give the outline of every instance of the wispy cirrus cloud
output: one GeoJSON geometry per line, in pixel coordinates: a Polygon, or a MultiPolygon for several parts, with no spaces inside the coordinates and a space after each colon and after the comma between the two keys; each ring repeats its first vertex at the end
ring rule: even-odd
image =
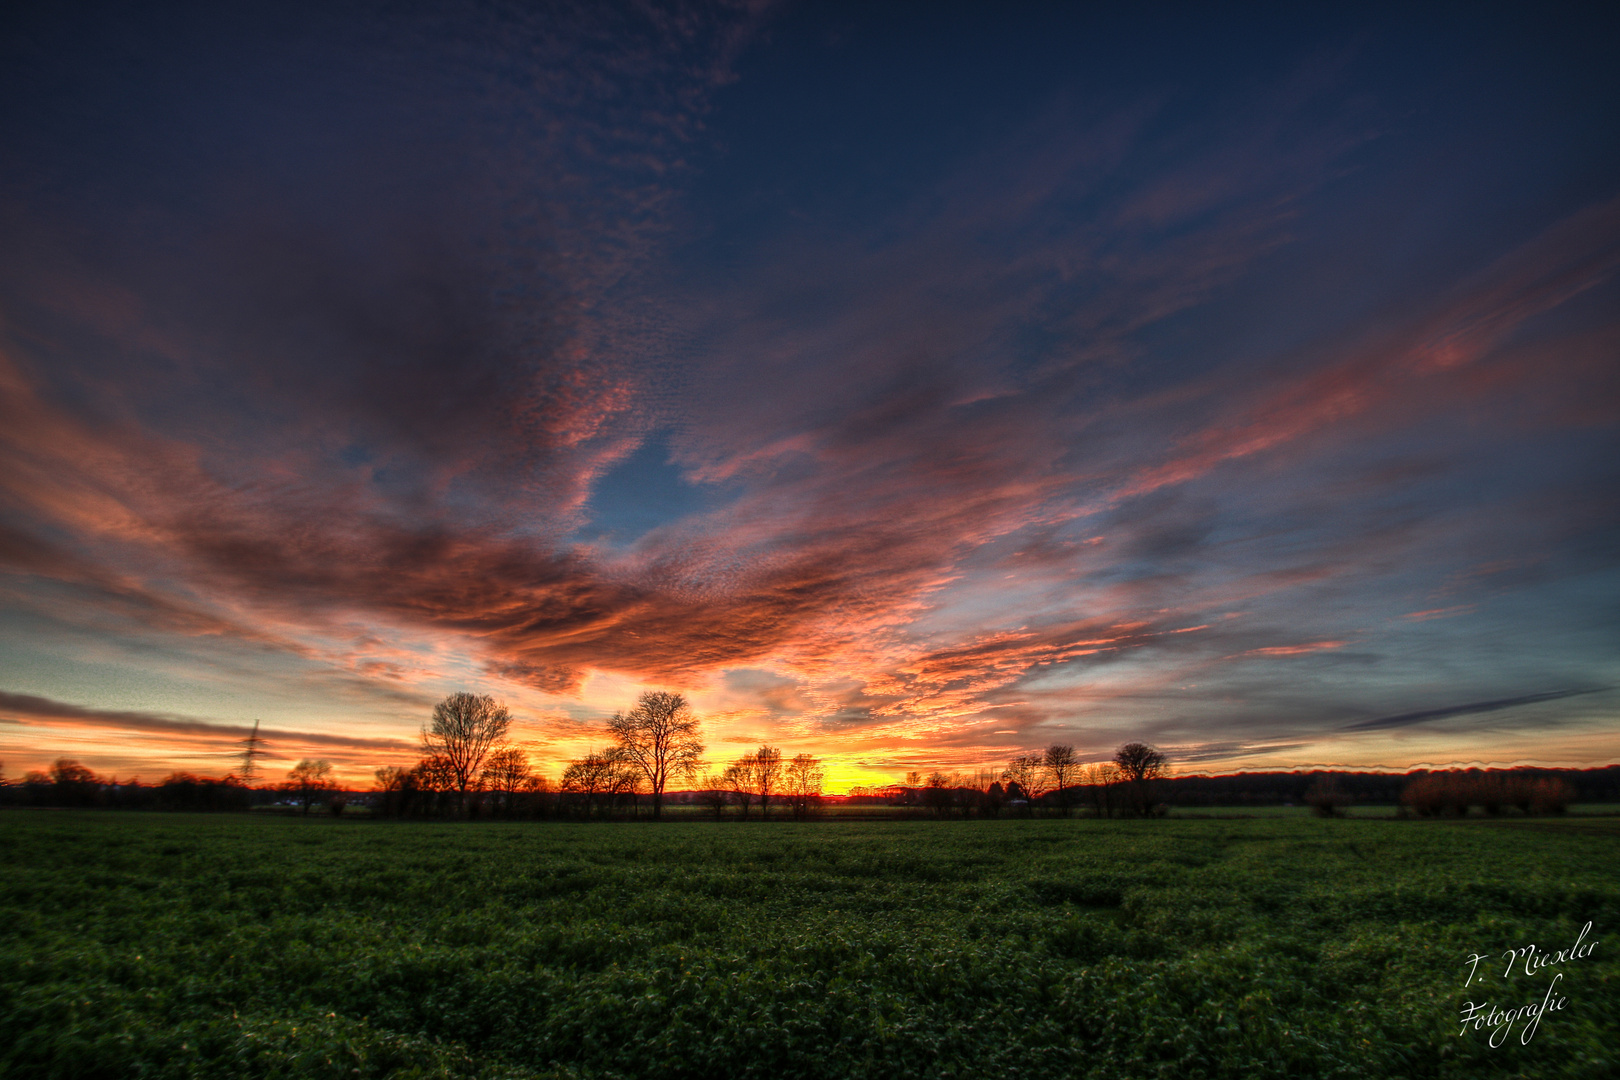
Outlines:
{"type": "MultiPolygon", "coordinates": [[[[1480,362],[1526,323],[1611,280],[1620,269],[1620,198],[1590,205],[1560,221],[1458,286],[1432,310],[1425,311],[1397,336],[1358,343],[1348,358],[1309,367],[1301,378],[1282,377],[1281,386],[1254,396],[1235,394],[1237,408],[1217,416],[1183,439],[1170,459],[1133,477],[1117,495],[1125,498],[1202,476],[1222,463],[1276,450],[1290,443],[1345,425],[1381,426],[1397,418],[1403,423],[1410,402],[1449,399],[1469,383],[1465,369],[1480,362]]],[[[1522,366],[1515,381],[1536,382],[1545,368],[1542,363],[1522,366]]],[[[1498,394],[1508,389],[1498,371],[1487,380],[1498,394]]]]}

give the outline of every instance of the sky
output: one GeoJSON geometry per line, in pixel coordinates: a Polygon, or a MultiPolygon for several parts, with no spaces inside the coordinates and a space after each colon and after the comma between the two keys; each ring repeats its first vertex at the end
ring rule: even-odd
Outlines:
{"type": "Polygon", "coordinates": [[[1176,771],[1620,763],[1620,75],[1617,22],[1594,5],[668,4],[645,3],[16,4],[0,17],[0,766],[11,779],[65,755],[116,778],[225,773],[257,720],[271,780],[306,756],[328,759],[350,786],[411,760],[434,702],[460,689],[494,695],[512,710],[514,739],[548,775],[605,741],[604,721],[650,688],[686,694],[717,766],[763,743],[824,758],[832,792],[927,771],[983,769],[1056,742],[1098,761],[1129,740],[1162,747],[1176,771]]]}

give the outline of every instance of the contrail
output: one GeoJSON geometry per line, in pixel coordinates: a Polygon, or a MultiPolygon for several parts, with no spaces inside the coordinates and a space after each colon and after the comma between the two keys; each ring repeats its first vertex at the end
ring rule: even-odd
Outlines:
{"type": "Polygon", "coordinates": [[[1361,721],[1346,726],[1340,730],[1366,730],[1399,727],[1452,716],[1495,711],[1515,706],[1607,691],[1613,687],[1599,687],[1588,689],[1566,689],[1404,713],[1361,721]]]}

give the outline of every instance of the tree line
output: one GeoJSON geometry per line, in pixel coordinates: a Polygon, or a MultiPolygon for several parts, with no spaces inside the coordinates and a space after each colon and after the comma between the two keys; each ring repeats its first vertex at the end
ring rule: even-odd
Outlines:
{"type": "Polygon", "coordinates": [[[157,784],[143,784],[137,779],[120,781],[110,777],[102,777],[74,759],[59,758],[46,770],[32,770],[16,781],[8,781],[0,770],[0,799],[9,804],[58,807],[95,807],[140,810],[222,811],[248,809],[256,793],[233,776],[222,779],[198,776],[184,771],[174,772],[157,784]]]}
{"type": "MultiPolygon", "coordinates": [[[[219,780],[176,771],[156,785],[102,778],[71,758],[9,784],[0,766],[0,801],[38,805],[221,811],[280,801],[302,812],[342,813],[352,797],[363,799],[379,815],[399,817],[604,818],[662,816],[670,783],[697,784],[682,795],[717,819],[769,818],[773,808],[802,820],[814,814],[823,801],[824,767],[813,754],[790,757],[765,744],[718,768],[706,768],[699,720],[682,694],[650,690],[604,725],[605,745],[567,763],[556,786],[533,769],[526,752],[509,741],[512,719],[506,707],[487,695],[455,692],[438,703],[420,733],[420,757],[414,765],[379,768],[372,791],[358,794],[340,790],[330,761],[299,760],[278,783],[259,783],[263,741],[256,727],[241,743],[240,765],[219,780]]],[[[1012,757],[1000,771],[910,773],[902,784],[852,789],[843,803],[907,807],[929,816],[1035,816],[1155,817],[1174,805],[1308,805],[1324,816],[1335,816],[1354,803],[1396,803],[1410,816],[1442,816],[1481,812],[1559,813],[1575,800],[1620,800],[1620,769],[1421,771],[1406,775],[1322,771],[1170,777],[1165,753],[1142,742],[1123,744],[1107,762],[1086,763],[1065,743],[1012,757]]]]}
{"type": "MultiPolygon", "coordinates": [[[[506,708],[489,697],[460,692],[441,701],[420,734],[423,756],[412,768],[387,767],[376,772],[381,812],[393,816],[574,816],[583,818],[639,816],[644,808],[655,821],[662,817],[667,784],[676,779],[699,784],[696,797],[715,819],[769,817],[773,800],[797,820],[811,816],[821,804],[825,771],[818,757],[802,753],[786,760],[780,750],[766,744],[700,776],[704,751],[698,719],[682,694],[649,690],[629,711],[617,713],[605,724],[608,744],[566,764],[556,790],[531,770],[523,751],[505,742],[512,722],[506,708]]],[[[1075,800],[1084,793],[1100,816],[1151,816],[1163,810],[1155,798],[1156,785],[1168,773],[1166,755],[1144,743],[1122,745],[1111,761],[1086,766],[1070,745],[1052,745],[1041,753],[1017,756],[971,802],[979,812],[1072,811],[1075,800]]],[[[921,783],[922,802],[938,810],[961,802],[964,792],[938,772],[921,783]]],[[[890,801],[906,805],[910,788],[888,794],[890,801]]]]}
{"type": "MultiPolygon", "coordinates": [[[[379,812],[392,816],[478,816],[527,817],[570,816],[588,819],[647,815],[656,820],[663,817],[666,792],[671,781],[697,782],[704,762],[699,720],[682,694],[649,690],[629,710],[617,713],[605,724],[606,745],[566,764],[556,788],[533,771],[523,750],[506,742],[512,720],[505,707],[486,696],[458,692],[441,701],[421,733],[422,758],[411,768],[387,767],[376,771],[379,812]]],[[[764,744],[714,772],[703,773],[701,799],[718,818],[735,806],[745,821],[756,806],[760,819],[770,816],[773,800],[797,819],[811,814],[822,796],[825,769],[815,756],[803,753],[786,760],[778,749],[764,744]]]]}

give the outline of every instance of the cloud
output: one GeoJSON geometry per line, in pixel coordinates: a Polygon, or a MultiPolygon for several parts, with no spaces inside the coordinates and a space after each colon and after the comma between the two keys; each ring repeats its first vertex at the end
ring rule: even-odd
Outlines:
{"type": "Polygon", "coordinates": [[[1358,731],[1398,728],[1449,717],[1492,712],[1524,705],[1607,691],[1613,687],[1602,687],[1587,689],[1566,689],[1411,712],[1366,720],[1347,725],[1339,730],[1358,731]]]}
{"type": "Polygon", "coordinates": [[[1285,657],[1308,654],[1321,651],[1341,648],[1347,643],[1343,641],[1319,641],[1310,643],[1295,645],[1262,647],[1248,650],[1238,654],[1236,658],[1247,657],[1285,657]]]}
{"type": "Polygon", "coordinates": [[[1425,621],[1433,619],[1450,618],[1465,614],[1475,609],[1477,605],[1471,604],[1466,604],[1406,613],[1402,618],[1413,621],[1425,621]]]}
{"type": "Polygon", "coordinates": [[[867,684],[868,694],[902,699],[881,711],[938,716],[978,711],[989,692],[1001,689],[1040,668],[1143,645],[1156,635],[1146,623],[1114,625],[1099,621],[986,634],[962,645],[929,651],[904,661],[887,679],[874,679],[867,684]]]}
{"type": "MultiPolygon", "coordinates": [[[[1267,452],[1384,411],[1403,399],[1425,401],[1453,393],[1471,366],[1477,365],[1524,325],[1612,279],[1620,267],[1620,197],[1589,205],[1561,220],[1454,288],[1452,295],[1414,319],[1397,334],[1360,344],[1348,359],[1309,365],[1305,375],[1269,385],[1259,396],[1236,394],[1238,402],[1182,439],[1169,459],[1137,473],[1116,492],[1116,498],[1130,498],[1203,476],[1221,464],[1267,452]]],[[[1546,367],[1525,365],[1515,381],[1540,381],[1546,367]]]]}
{"type": "Polygon", "coordinates": [[[1225,762],[1275,754],[1287,754],[1309,747],[1308,743],[1295,742],[1291,743],[1216,743],[1191,746],[1164,747],[1173,765],[1225,762]]]}
{"type": "MultiPolygon", "coordinates": [[[[84,599],[51,614],[104,622],[111,614],[153,630],[227,637],[314,657],[306,638],[353,613],[490,635],[568,624],[645,592],[593,578],[589,560],[557,547],[576,523],[592,480],[635,446],[646,426],[633,311],[608,300],[656,248],[676,172],[665,158],[691,136],[762,8],[691,10],[650,6],[619,13],[566,4],[541,19],[459,19],[450,46],[407,18],[393,22],[375,71],[418,49],[433,55],[411,69],[427,86],[393,87],[420,110],[383,104],[369,85],[292,133],[254,102],[225,132],[183,103],[159,102],[174,141],[242,147],[283,166],[258,171],[246,192],[215,163],[174,176],[195,198],[131,210],[134,189],[101,194],[127,218],[143,217],[173,234],[206,233],[198,244],[156,245],[114,220],[86,247],[70,221],[35,207],[5,220],[32,256],[29,272],[5,278],[10,344],[0,362],[0,518],[0,568],[84,599]],[[458,564],[495,580],[469,590],[458,564]]],[[[578,687],[578,670],[519,653],[490,658],[490,673],[555,692],[578,687]]],[[[189,151],[157,137],[142,150],[170,168],[189,151]]],[[[227,53],[255,37],[227,19],[216,47],[227,53]]],[[[310,74],[319,86],[353,73],[347,64],[310,74]]],[[[253,89],[251,64],[230,80],[230,90],[253,89]]],[[[166,59],[181,71],[197,58],[183,51],[166,59]]],[[[107,91],[97,72],[85,93],[107,91]]]]}
{"type": "MultiPolygon", "coordinates": [[[[59,702],[49,698],[0,691],[0,709],[12,723],[51,723],[68,721],[71,725],[120,729],[128,731],[200,736],[212,741],[233,743],[252,734],[253,727],[223,724],[197,719],[129,710],[103,710],[59,702]]],[[[415,749],[414,743],[392,738],[364,738],[326,732],[285,731],[261,727],[258,735],[267,741],[363,750],[410,751],[415,749]]]]}
{"type": "MultiPolygon", "coordinates": [[[[0,271],[0,584],[7,603],[78,628],[250,646],[372,681],[378,695],[488,679],[519,695],[574,697],[639,682],[715,691],[717,715],[811,738],[931,742],[952,754],[999,753],[1004,735],[1083,729],[1109,701],[1123,724],[1182,730],[1239,723],[1223,692],[1332,725],[1342,685],[1286,697],[1300,667],[1398,667],[1398,633],[1483,626],[1482,579],[1447,576],[1459,558],[1487,561],[1505,546],[1547,552],[1502,592],[1584,547],[1590,565],[1612,566],[1591,464],[1613,419],[1612,337],[1579,319],[1620,267],[1620,199],[1594,203],[1513,244],[1459,281],[1372,292],[1365,310],[1306,318],[1277,282],[1345,209],[1332,180],[1363,160],[1368,130],[1340,92],[1344,61],[1304,65],[1295,78],[1196,120],[1163,91],[1108,105],[1068,99],[903,191],[877,219],[791,218],[763,226],[683,219],[693,163],[724,173],[698,137],[759,14],[752,8],[578,5],[443,26],[390,29],[366,56],[385,80],[313,65],[310,98],[346,102],[327,115],[241,74],[230,123],[119,82],[86,82],[90,102],[137,92],[126,118],[155,186],[62,176],[33,156],[0,197],[4,235],[22,255],[0,271]],[[622,544],[588,528],[604,475],[667,441],[686,484],[719,496],[622,544]],[[1530,514],[1503,512],[1508,471],[1485,459],[1525,449],[1522,476],[1573,475],[1530,514]],[[1545,430],[1572,415],[1597,431],[1558,459],[1545,430]]],[[[86,133],[88,160],[122,160],[86,133]]]]}

